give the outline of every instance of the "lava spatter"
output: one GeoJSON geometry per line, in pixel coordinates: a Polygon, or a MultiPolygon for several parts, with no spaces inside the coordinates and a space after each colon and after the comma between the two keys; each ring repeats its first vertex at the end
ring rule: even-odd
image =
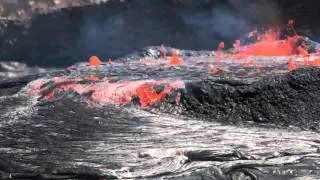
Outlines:
{"type": "Polygon", "coordinates": [[[47,85],[50,87],[43,87],[43,85],[39,85],[44,82],[39,80],[29,87],[31,87],[33,93],[36,92],[41,96],[41,100],[48,101],[54,101],[55,95],[72,91],[79,94],[86,94],[91,91],[92,93],[88,101],[92,101],[90,103],[103,105],[112,104],[127,105],[131,103],[135,97],[138,97],[140,102],[141,107],[145,107],[150,106],[163,99],[172,89],[177,88],[183,88],[183,83],[181,82],[160,81],[148,80],[133,81],[121,82],[110,82],[106,81],[102,82],[96,82],[100,78],[91,75],[86,79],[78,79],[78,81],[71,81],[67,79],[62,77],[53,79],[51,85],[47,85]],[[157,92],[156,89],[157,86],[164,86],[163,90],[157,92]],[[87,79],[93,83],[83,84],[87,79]]]}
{"type": "Polygon", "coordinates": [[[92,66],[96,66],[94,67],[101,65],[102,63],[102,61],[96,56],[91,56],[89,59],[89,64],[92,66]]]}
{"type": "Polygon", "coordinates": [[[171,59],[169,63],[169,65],[183,65],[184,63],[183,59],[180,58],[182,57],[180,57],[178,52],[176,51],[174,51],[172,55],[171,59]]]}
{"type": "MultiPolygon", "coordinates": [[[[145,56],[129,62],[119,63],[114,62],[104,63],[96,56],[89,57],[89,65],[81,63],[74,65],[69,68],[69,74],[58,77],[53,77],[50,79],[53,83],[43,88],[35,85],[31,87],[35,93],[42,97],[41,100],[46,101],[54,100],[56,94],[66,93],[71,91],[81,95],[90,92],[90,97],[86,96],[89,102],[95,104],[114,104],[127,105],[132,104],[135,99],[139,98],[139,103],[142,108],[148,107],[165,100],[169,92],[179,89],[185,89],[183,84],[198,79],[233,78],[242,79],[251,83],[265,77],[275,76],[287,71],[287,72],[294,71],[301,67],[313,66],[318,68],[319,64],[319,55],[307,52],[307,43],[296,44],[300,36],[288,36],[285,40],[280,40],[280,33],[277,28],[274,30],[269,30],[259,36],[258,31],[249,32],[248,36],[258,36],[258,41],[248,45],[241,46],[240,40],[235,40],[233,45],[234,49],[225,51],[225,46],[224,42],[220,42],[216,51],[213,56],[211,52],[207,55],[194,56],[195,52],[180,51],[176,50],[172,51],[171,57],[167,58],[168,48],[163,45],[158,48],[159,53],[159,57],[149,56],[145,56]],[[172,66],[179,66],[179,68],[172,68],[172,66]],[[178,82],[178,86],[174,85],[178,82]]],[[[178,99],[184,98],[181,93],[178,99]]],[[[292,27],[292,22],[287,25],[292,27]]]]}

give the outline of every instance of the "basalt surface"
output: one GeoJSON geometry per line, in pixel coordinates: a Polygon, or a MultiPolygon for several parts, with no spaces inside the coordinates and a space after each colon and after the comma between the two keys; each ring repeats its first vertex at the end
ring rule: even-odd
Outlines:
{"type": "MultiPolygon", "coordinates": [[[[105,63],[97,67],[93,67],[85,63],[80,63],[68,68],[70,72],[65,75],[55,77],[48,82],[32,82],[38,86],[42,83],[41,88],[33,90],[40,93],[40,105],[43,99],[45,103],[61,99],[61,95],[56,96],[60,91],[70,93],[82,94],[93,103],[103,105],[108,104],[135,105],[148,109],[157,109],[163,112],[172,113],[225,122],[238,122],[249,121],[265,123],[273,123],[286,126],[292,125],[303,128],[319,130],[318,114],[319,100],[318,96],[319,90],[319,71],[317,67],[304,67],[304,58],[292,56],[297,60],[298,69],[292,72],[288,71],[288,57],[265,57],[259,56],[248,57],[251,63],[241,60],[237,60],[237,55],[224,55],[224,60],[219,60],[219,64],[215,63],[218,58],[213,52],[205,51],[181,51],[182,65],[170,65],[171,57],[161,57],[161,47],[150,47],[143,51],[129,55],[114,62],[105,63]],[[77,87],[80,83],[81,87],[77,87]]],[[[173,51],[169,49],[169,56],[173,51]]]]}
{"type": "MultiPolygon", "coordinates": [[[[319,151],[320,147],[319,136],[319,81],[320,75],[319,44],[306,39],[308,55],[288,54],[279,56],[243,55],[241,50],[246,48],[212,51],[194,51],[216,46],[217,42],[208,40],[208,34],[222,30],[206,32],[207,26],[198,25],[195,20],[215,17],[210,14],[213,2],[188,6],[187,0],[182,8],[175,3],[160,1],[152,3],[133,1],[123,3],[112,1],[102,6],[92,6],[73,8],[37,16],[28,24],[11,21],[2,21],[0,35],[5,38],[1,43],[1,58],[0,75],[0,179],[31,179],[157,179],[161,178],[178,179],[319,179],[319,151]],[[25,66],[11,60],[46,66],[61,66],[72,65],[64,69],[47,69],[25,66]],[[176,47],[194,50],[180,50],[161,46],[148,47],[140,51],[136,49],[163,42],[176,47]],[[94,63],[78,62],[88,57],[90,53],[103,57],[101,65],[96,57],[94,63]],[[194,13],[199,12],[199,8],[207,12],[190,19],[194,13]],[[163,11],[155,10],[154,7],[163,7],[163,11]],[[145,24],[142,32],[140,24],[145,24]],[[142,20],[137,24],[136,19],[142,20]]],[[[286,43],[276,41],[280,48],[286,43]]]]}
{"type": "MultiPolygon", "coordinates": [[[[167,48],[167,56],[162,56],[162,47],[150,47],[143,50],[112,61],[105,62],[95,67],[86,62],[73,65],[64,70],[6,80],[1,82],[2,95],[1,100],[1,117],[0,134],[3,138],[1,142],[1,178],[24,178],[61,179],[65,178],[82,179],[146,178],[153,179],[163,178],[182,179],[275,179],[319,178],[319,134],[315,132],[319,130],[318,116],[319,98],[319,70],[315,67],[304,67],[303,57],[295,56],[298,70],[288,71],[288,57],[250,57],[251,63],[238,59],[236,54],[223,55],[224,59],[217,60],[220,55],[211,51],[180,51],[181,64],[172,64],[173,48],[167,48]]],[[[316,59],[318,55],[311,55],[316,59]]]]}

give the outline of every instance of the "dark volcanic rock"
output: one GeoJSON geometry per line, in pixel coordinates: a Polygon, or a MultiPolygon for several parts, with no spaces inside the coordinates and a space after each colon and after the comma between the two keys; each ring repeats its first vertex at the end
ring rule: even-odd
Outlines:
{"type": "Polygon", "coordinates": [[[27,24],[20,24],[14,21],[0,20],[7,25],[0,27],[0,37],[4,39],[0,43],[1,50],[0,54],[1,60],[25,61],[30,65],[53,66],[64,66],[87,59],[89,55],[95,54],[105,59],[119,57],[145,47],[163,44],[182,49],[200,50],[205,49],[210,50],[215,49],[219,41],[226,41],[226,46],[231,47],[234,40],[243,37],[252,27],[283,23],[280,11],[275,3],[268,1],[242,2],[248,4],[248,8],[243,8],[243,6],[235,1],[192,1],[156,0],[152,1],[144,0],[120,1],[116,0],[100,5],[94,5],[79,7],[67,8],[45,14],[35,15],[27,24]]]}
{"type": "MultiPolygon", "coordinates": [[[[319,121],[320,89],[320,70],[317,68],[301,68],[296,71],[284,73],[287,69],[286,59],[281,63],[281,57],[275,60],[271,58],[262,59],[263,57],[257,57],[256,63],[270,62],[262,73],[254,67],[245,68],[235,64],[225,64],[228,68],[223,70],[220,74],[216,75],[208,74],[207,68],[215,57],[208,51],[191,51],[181,50],[182,57],[185,61],[186,65],[178,68],[168,67],[164,64],[154,65],[146,65],[139,63],[139,59],[144,58],[158,58],[160,55],[160,47],[149,47],[142,51],[137,52],[116,60],[120,64],[110,65],[106,64],[95,70],[89,67],[79,64],[74,66],[74,71],[69,75],[65,72],[61,71],[53,72],[47,77],[64,76],[69,78],[86,77],[93,73],[97,73],[97,76],[106,77],[116,77],[113,81],[154,80],[174,79],[184,81],[185,87],[170,93],[165,102],[157,104],[151,108],[166,112],[182,114],[194,117],[199,117],[215,121],[238,123],[251,121],[261,123],[276,124],[284,126],[295,126],[308,129],[318,130],[320,126],[319,121]],[[177,106],[176,101],[177,93],[181,93],[181,104],[177,106]],[[272,64],[277,62],[281,64],[272,64]]],[[[40,74],[15,79],[7,80],[0,83],[0,95],[12,95],[31,81],[43,76],[40,74]]],[[[171,55],[173,49],[168,47],[168,55],[171,55]]],[[[160,86],[155,91],[161,91],[165,88],[160,86]]],[[[156,62],[164,63],[164,59],[156,62]]],[[[55,87],[50,88],[50,83],[48,89],[53,90],[55,87]]],[[[82,82],[87,84],[91,82],[82,82]]]]}
{"type": "Polygon", "coordinates": [[[265,79],[261,81],[248,85],[244,85],[236,86],[232,84],[215,82],[191,82],[186,85],[186,89],[183,93],[182,105],[186,108],[187,112],[195,116],[205,116],[209,119],[237,123],[245,121],[252,121],[262,123],[271,123],[280,124],[286,126],[292,125],[309,129],[319,129],[319,105],[320,69],[299,69],[298,71],[272,78],[265,79]]]}
{"type": "MultiPolygon", "coordinates": [[[[295,177],[318,175],[319,149],[319,136],[317,132],[303,131],[298,128],[319,130],[319,95],[320,69],[299,69],[294,72],[263,76],[263,73],[258,74],[255,80],[248,81],[247,76],[241,79],[215,76],[195,68],[157,66],[146,66],[139,64],[138,60],[120,62],[122,63],[105,64],[95,68],[88,66],[75,65],[73,72],[52,74],[47,77],[66,77],[73,78],[93,72],[111,75],[116,72],[118,80],[148,76],[148,80],[165,77],[174,74],[185,82],[184,87],[175,89],[162,101],[142,111],[136,105],[120,106],[107,104],[103,106],[91,106],[86,103],[88,98],[75,93],[61,93],[54,101],[35,105],[35,93],[27,94],[23,92],[10,96],[0,96],[1,137],[0,170],[1,178],[40,179],[84,179],[143,178],[158,179],[163,176],[175,179],[197,179],[207,177],[213,179],[235,179],[241,177],[256,179],[287,179],[295,177]],[[181,93],[180,105],[176,104],[176,93],[181,93]],[[230,122],[238,124],[245,124],[245,126],[229,126],[230,122]],[[177,116],[170,113],[179,113],[186,116],[177,116]],[[258,122],[248,125],[248,121],[258,122]],[[122,170],[130,165],[128,171],[122,170]],[[285,128],[291,125],[295,128],[285,128]],[[149,114],[148,110],[155,112],[149,114]],[[265,123],[265,128],[260,124],[265,123]]],[[[0,89],[11,95],[30,81],[39,78],[39,75],[0,82],[0,89]]],[[[48,93],[60,84],[48,82],[41,86],[48,93]]],[[[95,86],[96,81],[82,82],[81,86],[95,86]]],[[[209,56],[199,56],[196,63],[200,63],[202,58],[213,58],[209,56]]],[[[136,53],[133,57],[150,52],[158,53],[151,51],[136,53]]],[[[195,52],[181,51],[186,54],[199,54],[195,52]]],[[[185,55],[184,59],[186,64],[191,63],[185,55]]],[[[157,87],[157,91],[163,91],[164,87],[157,87]]],[[[281,65],[273,68],[282,69],[281,65]]],[[[245,69],[249,72],[254,69],[245,69]]],[[[60,83],[61,87],[66,81],[60,83]]],[[[69,85],[75,82],[69,81],[69,85]]]]}
{"type": "Polygon", "coordinates": [[[296,19],[298,32],[309,36],[318,42],[319,35],[317,8],[313,8],[314,2],[310,0],[306,1],[272,1],[265,0],[255,1],[194,1],[156,0],[152,1],[144,0],[123,1],[116,0],[100,5],[95,4],[88,6],[67,8],[44,14],[35,15],[27,24],[21,24],[15,21],[0,20],[0,36],[1,60],[25,61],[30,65],[53,66],[64,66],[87,59],[90,54],[99,55],[105,59],[119,57],[145,47],[163,44],[179,48],[196,50],[205,49],[215,49],[219,41],[226,41],[226,46],[231,47],[234,40],[240,38],[255,27],[261,27],[278,24],[285,24],[288,18],[296,19]]]}
{"type": "MultiPolygon", "coordinates": [[[[258,1],[264,6],[258,6],[254,3],[244,7],[246,1],[207,1],[134,0],[123,3],[112,1],[101,6],[96,5],[67,9],[34,17],[28,24],[22,24],[17,21],[1,21],[0,26],[0,60],[17,60],[44,66],[63,66],[87,59],[88,55],[95,54],[105,58],[122,56],[111,63],[104,63],[98,67],[89,66],[85,63],[76,64],[65,72],[61,71],[27,76],[0,80],[0,179],[146,179],[170,178],[175,179],[303,179],[311,178],[319,179],[319,132],[303,131],[299,128],[319,131],[319,96],[320,70],[315,68],[302,68],[303,57],[297,57],[298,71],[288,72],[287,57],[250,57],[255,66],[244,67],[242,62],[224,58],[219,65],[213,63],[216,57],[212,52],[218,41],[225,40],[227,46],[251,27],[251,22],[264,25],[279,20],[277,10],[265,0],[258,1]],[[103,104],[96,104],[91,101],[93,91],[87,91],[82,94],[74,89],[64,90],[64,85],[77,85],[79,91],[105,84],[99,90],[108,95],[123,92],[123,84],[130,83],[134,85],[139,81],[178,81],[177,85],[161,100],[141,110],[139,99],[134,99],[125,105],[103,104]],[[150,45],[158,45],[162,43],[185,49],[207,49],[211,51],[180,51],[185,64],[180,66],[168,66],[169,57],[160,59],[160,47],[148,48],[142,51],[135,51],[150,45]],[[229,123],[242,124],[255,121],[248,126],[230,126],[229,123]],[[211,71],[213,67],[219,67],[221,71],[216,74],[211,71]],[[123,82],[122,87],[112,88],[118,82],[123,82]],[[30,82],[37,79],[35,86],[30,86],[30,82]],[[43,85],[38,78],[45,78],[43,85]],[[50,94],[55,88],[61,90],[50,94]],[[86,80],[77,81],[80,76],[86,80]],[[137,52],[122,57],[129,52],[137,52]],[[90,75],[97,75],[89,80],[90,75]],[[37,93],[37,86],[41,92],[37,93]],[[263,122],[267,126],[260,126],[263,122]],[[56,77],[57,82],[52,81],[56,77]]],[[[154,91],[159,94],[167,88],[167,82],[154,87],[154,91]]],[[[318,43],[311,43],[311,48],[318,49],[318,43]]],[[[284,3],[280,7],[287,8],[292,5],[284,3]]],[[[172,55],[172,48],[168,48],[168,56],[172,55]]],[[[302,13],[304,11],[297,11],[297,16],[302,13]]],[[[295,18],[288,15],[283,18],[295,18]]],[[[314,1],[310,6],[315,6],[314,1]]]]}

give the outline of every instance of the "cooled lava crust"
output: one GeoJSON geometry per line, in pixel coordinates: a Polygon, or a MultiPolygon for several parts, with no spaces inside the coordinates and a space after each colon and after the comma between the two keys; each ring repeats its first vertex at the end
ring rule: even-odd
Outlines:
{"type": "MultiPolygon", "coordinates": [[[[291,125],[305,129],[319,130],[319,104],[320,70],[316,67],[311,66],[303,67],[303,57],[297,56],[266,57],[258,56],[251,56],[249,64],[242,60],[237,60],[237,55],[225,55],[225,59],[219,60],[219,64],[214,63],[219,55],[208,51],[185,51],[181,50],[179,59],[183,60],[183,65],[171,64],[173,48],[168,48],[167,57],[162,56],[162,47],[151,47],[144,50],[110,62],[104,62],[97,66],[93,66],[88,63],[79,63],[69,67],[66,71],[43,77],[28,84],[23,90],[38,98],[36,107],[46,107],[67,98],[74,99],[75,103],[83,102],[90,106],[101,107],[105,105],[128,106],[134,106],[148,111],[159,112],[202,118],[206,120],[233,123],[253,122],[264,123],[270,123],[285,126],[291,125]],[[290,72],[288,68],[288,58],[296,58],[297,69],[290,72]]],[[[26,85],[33,77],[29,75],[29,81],[9,80],[1,83],[3,92],[13,89],[14,93],[14,87],[26,85]]]]}
{"type": "MultiPolygon", "coordinates": [[[[165,24],[159,11],[149,11],[147,7],[141,11],[142,4],[123,4],[118,10],[109,5],[65,9],[60,12],[44,15],[40,15],[31,21],[30,28],[13,21],[2,21],[0,34],[6,38],[0,45],[4,50],[0,55],[7,60],[19,60],[24,57],[29,64],[66,66],[84,60],[63,70],[11,79],[3,79],[0,83],[0,100],[3,125],[1,131],[2,143],[0,169],[1,178],[47,179],[70,178],[78,179],[145,178],[157,178],[157,175],[172,175],[176,168],[187,167],[194,163],[209,162],[224,162],[218,165],[206,164],[206,168],[197,172],[195,178],[237,179],[242,178],[256,179],[267,174],[293,175],[318,174],[319,143],[317,133],[306,131],[286,132],[288,126],[319,131],[319,44],[308,40],[307,55],[286,54],[286,49],[276,56],[243,55],[237,48],[225,51],[190,51],[180,50],[178,56],[177,49],[161,47],[150,47],[138,52],[120,58],[102,59],[102,64],[97,57],[91,57],[88,63],[84,56],[89,56],[90,46],[85,46],[81,43],[91,40],[87,45],[98,45],[112,37],[116,39],[120,37],[122,41],[106,46],[101,45],[94,54],[118,57],[150,44],[160,44],[163,40],[178,48],[203,49],[214,46],[218,43],[203,41],[208,38],[194,26],[185,24],[174,11],[166,10],[171,18],[165,24]],[[126,28],[114,34],[105,34],[106,24],[112,24],[111,29],[120,28],[122,14],[117,12],[127,12],[124,23],[126,28]],[[143,19],[142,24],[153,24],[140,33],[141,26],[131,19],[143,19]],[[173,150],[173,155],[162,155],[158,160],[156,155],[168,149],[173,150]],[[97,28],[98,36],[81,37],[90,31],[97,28]],[[229,124],[249,124],[259,128],[231,126],[229,124]],[[141,164],[124,169],[132,160],[141,164]],[[196,146],[196,149],[180,150],[175,148],[196,146]],[[228,124],[223,128],[216,121],[228,124]],[[161,33],[167,36],[161,36],[149,37],[161,33]],[[137,44],[125,45],[136,40],[137,44]],[[115,11],[101,10],[107,7],[115,11]],[[139,26],[138,32],[134,30],[135,25],[139,26]],[[101,18],[106,21],[101,26],[101,18]],[[126,176],[128,172],[133,172],[131,176],[126,176]],[[117,14],[107,18],[103,16],[117,14]]],[[[150,3],[150,7],[156,7],[162,4],[150,3]]],[[[185,14],[196,11],[191,10],[185,14]]]]}

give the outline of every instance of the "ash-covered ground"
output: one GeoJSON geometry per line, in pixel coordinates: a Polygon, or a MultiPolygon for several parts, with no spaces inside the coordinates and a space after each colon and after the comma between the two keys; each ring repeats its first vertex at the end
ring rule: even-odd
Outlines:
{"type": "MultiPolygon", "coordinates": [[[[225,29],[217,26],[207,31],[197,19],[211,20],[211,26],[219,14],[210,14],[213,2],[199,3],[188,1],[181,3],[170,1],[149,3],[145,1],[131,1],[125,2],[111,1],[106,4],[66,9],[56,12],[37,16],[27,24],[9,20],[1,21],[1,35],[5,40],[1,42],[0,87],[0,179],[164,179],[320,179],[319,158],[320,72],[319,43],[302,36],[292,35],[293,21],[289,21],[287,26],[292,34],[281,41],[267,35],[252,42],[239,40],[229,49],[228,40],[224,45],[219,38],[204,41],[210,33],[223,37],[234,38],[225,29]],[[163,41],[179,48],[159,46],[163,41]],[[193,49],[207,49],[209,46],[215,49],[197,51],[193,49]],[[169,21],[164,21],[168,14],[172,17],[169,21]],[[156,6],[166,8],[162,12],[156,6]],[[140,18],[141,22],[131,21],[140,18]]],[[[220,11],[230,28],[237,21],[231,13],[220,7],[220,11]]],[[[244,26],[239,26],[240,31],[245,31],[244,26]]],[[[268,4],[266,11],[274,5],[268,4]]]]}

